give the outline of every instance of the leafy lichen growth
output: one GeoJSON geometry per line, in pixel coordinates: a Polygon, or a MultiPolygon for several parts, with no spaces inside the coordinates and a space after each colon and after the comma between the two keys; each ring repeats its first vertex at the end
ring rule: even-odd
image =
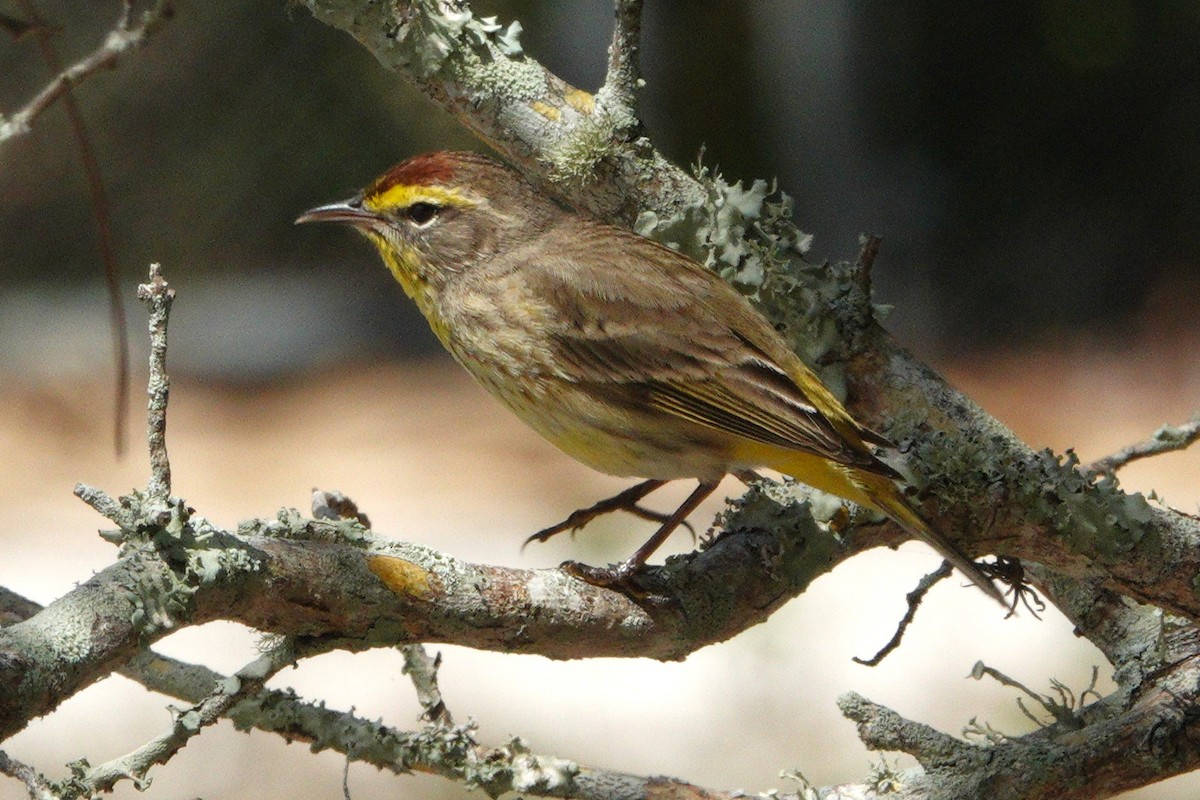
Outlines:
{"type": "Polygon", "coordinates": [[[478,86],[487,87],[485,91],[471,95],[471,100],[476,103],[484,103],[497,96],[514,101],[533,101],[544,97],[548,90],[545,72],[536,63],[523,59],[493,58],[488,51],[465,47],[449,69],[454,80],[465,86],[478,86]]]}
{"type": "Polygon", "coordinates": [[[725,182],[720,173],[698,162],[692,171],[705,190],[704,200],[663,219],[652,211],[641,212],[634,226],[638,233],[653,238],[698,260],[715,271],[745,294],[757,299],[776,272],[786,270],[790,252],[801,256],[809,249],[812,237],[799,231],[790,221],[793,205],[792,199],[764,180],[756,180],[747,188],[740,182],[732,184],[725,182]]]}
{"type": "Polygon", "coordinates": [[[342,543],[362,547],[372,545],[376,541],[370,530],[357,519],[313,519],[306,517],[294,508],[284,508],[271,520],[250,520],[239,524],[237,531],[239,536],[266,536],[275,538],[342,543]]]}
{"type": "Polygon", "coordinates": [[[1061,456],[1047,449],[1033,453],[1019,452],[1005,436],[986,432],[929,430],[927,425],[906,419],[902,413],[894,422],[898,442],[908,453],[908,463],[923,465],[928,470],[917,479],[945,508],[964,509],[973,514],[967,523],[985,528],[995,524],[991,510],[1008,494],[1012,499],[1011,507],[1019,510],[1029,524],[1045,525],[1062,537],[1074,551],[1092,555],[1105,564],[1124,558],[1153,530],[1153,508],[1141,493],[1124,493],[1113,476],[1098,476],[1081,469],[1078,457],[1072,450],[1061,456]]]}
{"type": "Polygon", "coordinates": [[[260,559],[241,540],[214,526],[178,498],[170,498],[164,506],[135,491],[119,500],[131,520],[130,528],[122,530],[122,556],[141,550],[152,549],[169,569],[152,569],[137,559],[128,559],[127,578],[123,584],[125,600],[132,606],[131,623],[146,637],[173,627],[190,613],[192,598],[200,588],[261,569],[260,559]]]}
{"type": "Polygon", "coordinates": [[[392,55],[393,65],[407,69],[418,78],[431,78],[455,60],[455,56],[474,51],[478,58],[490,56],[493,47],[499,55],[518,56],[523,53],[519,39],[522,29],[520,23],[515,21],[505,28],[492,17],[477,17],[468,8],[435,0],[416,0],[408,6],[404,15],[385,22],[386,34],[395,44],[392,55]]]}

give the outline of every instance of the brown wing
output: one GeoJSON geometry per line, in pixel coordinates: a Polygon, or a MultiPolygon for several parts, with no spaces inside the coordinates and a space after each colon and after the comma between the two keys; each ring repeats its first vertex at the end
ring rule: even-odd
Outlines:
{"type": "Polygon", "coordinates": [[[648,405],[692,422],[759,442],[808,452],[840,463],[894,477],[896,473],[876,459],[864,442],[865,433],[794,355],[767,322],[738,293],[701,265],[648,239],[608,226],[590,225],[581,235],[552,230],[536,252],[555,254],[521,265],[536,289],[561,316],[554,328],[554,347],[564,377],[608,400],[643,408],[648,405]],[[814,385],[807,391],[799,383],[809,375],[814,385]]]}

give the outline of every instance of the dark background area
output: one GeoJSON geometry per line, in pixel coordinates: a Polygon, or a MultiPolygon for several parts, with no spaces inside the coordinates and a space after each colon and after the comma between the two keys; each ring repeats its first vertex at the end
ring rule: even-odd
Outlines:
{"type": "MultiPolygon", "coordinates": [[[[885,237],[876,272],[877,300],[897,306],[888,325],[932,354],[1021,345],[1069,331],[1121,340],[1152,303],[1185,320],[1199,307],[1200,161],[1194,145],[1200,118],[1200,3],[1036,1],[1004,4],[652,0],[646,4],[644,117],[654,142],[680,163],[693,163],[699,151],[730,180],[775,176],[796,201],[798,224],[813,234],[818,258],[852,258],[861,231],[885,237]]],[[[204,300],[194,356],[182,355],[186,368],[244,377],[275,374],[346,355],[419,354],[435,344],[365,245],[341,230],[292,227],[299,210],[348,194],[398,159],[431,148],[481,147],[344,34],[277,0],[178,4],[176,17],[143,49],[78,89],[110,193],[125,283],[131,289],[150,261],[163,261],[173,282],[204,300]]],[[[0,147],[0,311],[10,318],[0,334],[18,336],[25,317],[41,325],[56,312],[97,320],[96,338],[104,337],[94,229],[78,160],[60,108],[38,118],[33,133],[0,147]]],[[[602,79],[612,14],[608,0],[561,2],[479,2],[475,13],[522,20],[525,50],[574,84],[593,91],[602,79]]],[[[96,46],[116,18],[118,3],[42,0],[41,12],[63,28],[56,44],[65,62],[96,46]]],[[[15,111],[47,80],[34,41],[0,41],[0,111],[15,111]]]]}

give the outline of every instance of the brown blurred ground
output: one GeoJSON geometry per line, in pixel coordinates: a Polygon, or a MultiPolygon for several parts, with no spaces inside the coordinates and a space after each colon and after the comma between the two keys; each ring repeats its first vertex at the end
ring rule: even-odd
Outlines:
{"type": "MultiPolygon", "coordinates": [[[[539,751],[633,772],[670,774],[719,788],[793,789],[776,774],[796,766],[817,784],[860,778],[871,759],[833,705],[837,695],[852,689],[954,733],[975,715],[1010,733],[1029,729],[1007,689],[963,679],[978,658],[1039,689],[1054,677],[1080,689],[1100,657],[1059,618],[1003,620],[978,594],[946,583],[937,588],[900,651],[874,671],[851,663],[851,655],[869,655],[890,636],[907,591],[936,561],[929,551],[912,543],[895,552],[869,553],[824,579],[764,625],[677,664],[608,660],[567,663],[446,648],[442,687],[456,716],[477,718],[485,743],[521,733],[539,751]]],[[[444,360],[413,367],[359,365],[312,374],[266,389],[227,388],[178,376],[173,385],[168,437],[176,492],[218,524],[272,514],[283,504],[305,508],[311,486],[342,489],[357,500],[384,535],[421,541],[469,559],[529,566],[551,565],[569,556],[600,563],[627,554],[645,531],[620,519],[521,553],[522,536],[623,485],[573,464],[520,425],[444,360]]],[[[93,533],[103,520],[70,496],[74,481],[90,482],[114,493],[144,484],[145,458],[139,441],[125,462],[115,463],[108,445],[108,390],[103,384],[24,382],[10,375],[0,390],[0,451],[7,469],[0,487],[0,583],[45,603],[112,561],[114,551],[93,533]]],[[[958,384],[1035,446],[1074,447],[1085,461],[1147,436],[1163,422],[1185,420],[1200,404],[1199,338],[1180,339],[1187,326],[1146,324],[1119,347],[1078,340],[938,365],[958,384]]],[[[169,767],[157,769],[148,797],[251,797],[340,796],[341,760],[261,735],[241,736],[225,725],[198,738],[169,767]]],[[[85,755],[94,763],[130,750],[167,725],[166,701],[118,677],[91,688],[5,745],[9,752],[60,777],[64,763],[85,755]]],[[[316,700],[412,728],[418,710],[394,652],[319,658],[274,680],[316,700]]],[[[1128,488],[1157,491],[1185,510],[1197,509],[1200,450],[1152,459],[1123,473],[1128,488]]],[[[253,657],[254,635],[231,625],[213,625],[172,636],[160,649],[229,671],[253,657]]],[[[458,797],[463,791],[433,778],[395,778],[356,766],[349,779],[353,796],[458,797]]],[[[1143,791],[1141,798],[1193,797],[1200,781],[1187,778],[1143,791]]],[[[0,782],[0,799],[23,797],[15,782],[0,782]]]]}

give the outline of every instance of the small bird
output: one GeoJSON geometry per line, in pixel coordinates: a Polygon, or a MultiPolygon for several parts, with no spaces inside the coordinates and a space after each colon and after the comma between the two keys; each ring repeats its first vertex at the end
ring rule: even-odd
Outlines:
{"type": "Polygon", "coordinates": [[[990,596],[1002,598],[978,567],[934,532],[901,492],[902,476],[876,456],[876,449],[892,446],[884,437],[858,423],[745,298],[700,263],[643,236],[571,212],[544,195],[512,169],[480,154],[441,151],[415,156],[391,168],[353,198],[306,211],[296,222],[346,222],[365,235],[451,355],[504,405],[563,452],[600,472],[646,480],[529,538],[540,540],[621,508],[662,522],[655,534],[628,561],[607,570],[571,563],[572,572],[594,584],[621,587],[728,473],[750,480],[756,467],[766,467],[879,512],[929,544],[990,596]],[[636,503],[669,480],[698,479],[698,488],[669,516],[652,514],[636,503]]]}

